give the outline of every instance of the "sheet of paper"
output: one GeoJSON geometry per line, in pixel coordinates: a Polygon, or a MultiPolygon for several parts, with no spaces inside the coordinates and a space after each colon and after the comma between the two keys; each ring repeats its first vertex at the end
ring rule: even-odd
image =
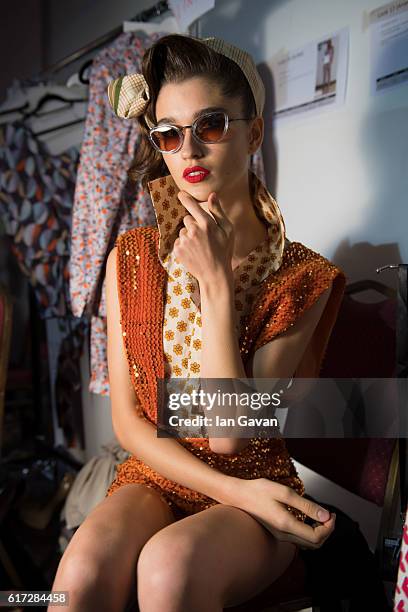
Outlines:
{"type": "Polygon", "coordinates": [[[370,13],[370,32],[371,54],[370,88],[371,94],[375,95],[399,86],[408,84],[408,0],[399,0],[378,8],[370,13]]]}
{"type": "Polygon", "coordinates": [[[214,8],[215,0],[169,0],[169,5],[179,25],[181,32],[187,32],[190,25],[205,13],[214,8]]]}
{"type": "Polygon", "coordinates": [[[275,118],[280,119],[287,118],[300,113],[319,112],[322,107],[338,107],[344,104],[348,69],[349,29],[344,28],[336,32],[309,43],[292,51],[280,53],[268,62],[273,74],[275,93],[275,118]]]}

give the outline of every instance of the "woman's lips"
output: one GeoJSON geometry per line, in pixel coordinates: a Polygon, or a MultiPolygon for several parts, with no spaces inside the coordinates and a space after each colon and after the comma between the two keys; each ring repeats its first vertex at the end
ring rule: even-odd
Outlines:
{"type": "Polygon", "coordinates": [[[195,183],[200,182],[206,178],[210,173],[210,171],[204,168],[200,167],[196,167],[185,170],[183,174],[183,178],[190,183],[195,183]]]}

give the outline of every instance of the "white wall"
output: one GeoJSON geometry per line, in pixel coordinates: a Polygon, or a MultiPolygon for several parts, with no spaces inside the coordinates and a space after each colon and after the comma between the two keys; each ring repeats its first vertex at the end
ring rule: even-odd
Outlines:
{"type": "Polygon", "coordinates": [[[226,0],[217,3],[216,10],[201,19],[200,32],[202,36],[219,36],[250,51],[256,62],[265,62],[277,55],[346,26],[350,28],[349,73],[345,106],[336,111],[326,110],[316,117],[303,116],[283,123],[268,121],[265,132],[265,143],[268,150],[276,143],[276,178],[272,164],[268,166],[268,186],[275,195],[285,218],[289,238],[303,242],[343,267],[350,282],[364,278],[375,278],[396,288],[396,273],[388,272],[377,275],[374,268],[390,263],[408,262],[408,85],[372,98],[369,93],[369,31],[367,27],[367,13],[382,4],[380,0],[308,0],[283,0],[277,1],[259,0],[255,3],[235,0],[226,0]]]}

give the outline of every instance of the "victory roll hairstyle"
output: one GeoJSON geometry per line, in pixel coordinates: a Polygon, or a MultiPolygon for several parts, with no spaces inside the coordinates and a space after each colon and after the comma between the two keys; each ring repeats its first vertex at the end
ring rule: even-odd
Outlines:
{"type": "Polygon", "coordinates": [[[161,87],[167,83],[180,83],[190,78],[197,77],[204,77],[211,81],[214,85],[219,87],[221,94],[226,97],[240,98],[242,102],[242,112],[245,117],[256,117],[256,107],[254,97],[245,75],[236,63],[225,56],[215,51],[197,39],[183,35],[171,34],[161,38],[145,52],[142,63],[142,73],[148,85],[150,99],[145,111],[147,123],[143,114],[133,120],[139,123],[141,134],[141,140],[128,173],[130,178],[134,181],[141,180],[145,189],[148,182],[155,179],[168,174],[168,170],[162,156],[151,144],[148,137],[149,130],[148,123],[156,126],[157,120],[155,112],[156,103],[161,87]]]}

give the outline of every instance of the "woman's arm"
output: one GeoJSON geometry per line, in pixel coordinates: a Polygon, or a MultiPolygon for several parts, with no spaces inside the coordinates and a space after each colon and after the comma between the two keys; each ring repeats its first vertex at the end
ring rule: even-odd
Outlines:
{"type": "MultiPolygon", "coordinates": [[[[200,283],[202,323],[203,329],[202,335],[203,341],[201,373],[202,378],[288,378],[292,377],[311,338],[328,300],[331,291],[331,287],[324,291],[315,302],[291,328],[264,346],[257,350],[246,371],[242,362],[237,335],[234,324],[235,311],[233,299],[233,283],[221,273],[217,282],[200,283]]],[[[238,452],[248,445],[250,439],[242,438],[213,438],[209,439],[211,449],[216,452],[228,454],[238,452]]]]}

